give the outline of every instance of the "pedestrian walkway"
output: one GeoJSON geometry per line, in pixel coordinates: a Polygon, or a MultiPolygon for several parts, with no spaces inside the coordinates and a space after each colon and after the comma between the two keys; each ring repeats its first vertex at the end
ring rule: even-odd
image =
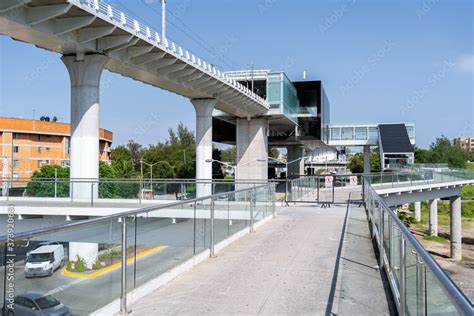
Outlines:
{"type": "Polygon", "coordinates": [[[254,233],[247,235],[219,253],[216,258],[210,259],[135,303],[130,308],[135,315],[168,314],[302,314],[322,315],[328,314],[335,309],[339,309],[339,314],[389,314],[386,296],[379,271],[372,267],[376,262],[368,233],[368,226],[363,211],[350,212],[347,204],[334,205],[329,209],[323,209],[314,204],[299,205],[278,209],[279,213],[276,219],[261,227],[254,233]],[[347,247],[341,245],[346,219],[348,218],[348,233],[362,236],[360,240],[353,240],[351,236],[346,238],[347,247]],[[352,261],[356,262],[364,268],[347,264],[352,261]],[[365,295],[358,296],[357,292],[365,292],[365,295]],[[358,307],[351,311],[350,304],[358,307]]]}

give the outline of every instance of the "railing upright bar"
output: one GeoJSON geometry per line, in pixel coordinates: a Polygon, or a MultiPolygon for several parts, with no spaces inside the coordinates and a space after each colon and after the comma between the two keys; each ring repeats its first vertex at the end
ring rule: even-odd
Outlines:
{"type": "Polygon", "coordinates": [[[122,250],[121,248],[122,253],[121,264],[121,284],[120,307],[120,314],[124,315],[128,314],[127,309],[127,277],[126,279],[127,273],[127,235],[126,217],[122,217],[122,250]]]}
{"type": "Polygon", "coordinates": [[[211,258],[215,257],[215,247],[214,243],[215,243],[214,237],[215,229],[215,205],[214,198],[211,198],[210,205],[210,256],[211,258]]]}
{"type": "Polygon", "coordinates": [[[399,294],[400,296],[398,312],[399,316],[404,316],[405,314],[406,298],[406,281],[405,277],[406,271],[406,241],[404,236],[403,235],[401,231],[400,233],[400,260],[399,264],[400,266],[400,270],[399,279],[400,277],[399,286],[399,294]]]}

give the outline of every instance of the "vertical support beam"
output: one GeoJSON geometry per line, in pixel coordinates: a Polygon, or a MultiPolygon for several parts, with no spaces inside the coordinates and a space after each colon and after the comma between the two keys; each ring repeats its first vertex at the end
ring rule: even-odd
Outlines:
{"type": "MultiPolygon", "coordinates": [[[[237,155],[237,167],[235,173],[236,180],[251,180],[266,181],[268,178],[268,146],[267,127],[268,121],[265,119],[237,119],[237,131],[236,135],[237,155]]],[[[239,190],[243,187],[239,186],[239,190]]]]}
{"type": "Polygon", "coordinates": [[[420,222],[421,218],[421,202],[419,201],[414,203],[414,215],[416,222],[420,222]]]}
{"type": "MultiPolygon", "coordinates": [[[[71,133],[70,176],[72,180],[80,179],[94,181],[98,181],[99,171],[99,84],[102,71],[108,59],[106,56],[98,54],[78,56],[80,55],[64,56],[61,58],[69,73],[71,84],[71,133]]],[[[98,196],[98,186],[96,186],[91,195],[90,183],[80,183],[76,182],[71,192],[75,200],[80,199],[90,200],[98,196]]]]}
{"type": "Polygon", "coordinates": [[[295,178],[299,178],[300,175],[304,175],[304,159],[301,159],[297,161],[294,160],[305,157],[304,156],[304,147],[300,146],[287,146],[287,162],[290,162],[295,161],[293,162],[294,163],[288,164],[287,177],[289,179],[295,178]]]}
{"type": "Polygon", "coordinates": [[[196,112],[196,179],[197,183],[196,192],[197,197],[207,196],[212,194],[212,117],[212,113],[217,101],[216,99],[195,99],[191,100],[196,112]]]}
{"type": "Polygon", "coordinates": [[[371,170],[370,163],[371,152],[370,151],[370,146],[366,145],[368,146],[363,146],[363,154],[364,168],[363,170],[364,174],[369,174],[371,170]]]}
{"type": "Polygon", "coordinates": [[[450,228],[451,250],[451,258],[459,262],[462,258],[462,228],[461,223],[462,225],[461,216],[461,196],[454,196],[450,198],[450,228]]]}
{"type": "Polygon", "coordinates": [[[434,199],[429,201],[429,232],[430,236],[438,236],[438,199],[434,199]]]}

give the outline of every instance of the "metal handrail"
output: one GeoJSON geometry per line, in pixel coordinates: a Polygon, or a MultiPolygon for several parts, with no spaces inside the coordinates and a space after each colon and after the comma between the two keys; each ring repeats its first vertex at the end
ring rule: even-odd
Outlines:
{"type": "MultiPolygon", "coordinates": [[[[426,265],[431,271],[439,282],[443,290],[455,307],[466,315],[472,315],[473,311],[473,307],[469,300],[439,265],[424,248],[397,216],[389,207],[384,200],[379,196],[374,188],[368,183],[367,188],[371,191],[372,195],[383,209],[388,213],[403,235],[410,243],[417,253],[422,259],[426,265]]],[[[380,238],[384,238],[381,235],[380,238]]]]}
{"type": "Polygon", "coordinates": [[[242,93],[261,105],[262,105],[268,110],[270,107],[267,101],[246,87],[234,80],[230,80],[224,73],[211,64],[205,62],[200,58],[179,46],[167,38],[161,38],[153,28],[149,27],[101,0],[68,0],[77,6],[91,13],[98,15],[103,19],[112,23],[145,41],[157,46],[185,62],[194,66],[214,78],[242,93]]]}
{"type": "MultiPolygon", "coordinates": [[[[224,195],[229,195],[244,192],[250,192],[259,188],[267,187],[269,185],[262,185],[260,186],[256,186],[249,188],[232,191],[210,195],[188,200],[164,204],[145,207],[133,210],[116,213],[75,223],[68,223],[60,225],[41,228],[16,234],[14,239],[22,239],[36,235],[54,232],[66,229],[74,228],[82,226],[125,217],[128,217],[162,209],[193,203],[209,199],[214,199],[224,195]]],[[[0,243],[3,243],[7,241],[7,236],[0,236],[0,243]]]]}

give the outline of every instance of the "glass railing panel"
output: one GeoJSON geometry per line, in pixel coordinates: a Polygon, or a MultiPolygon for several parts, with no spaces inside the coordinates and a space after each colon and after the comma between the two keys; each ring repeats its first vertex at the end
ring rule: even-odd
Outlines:
{"type": "Polygon", "coordinates": [[[259,186],[261,187],[256,187],[254,190],[254,199],[255,197],[254,207],[255,207],[253,215],[254,215],[254,222],[257,222],[262,219],[266,217],[267,208],[267,204],[266,202],[267,198],[266,187],[259,186]]]}
{"type": "Polygon", "coordinates": [[[249,226],[250,224],[250,196],[247,191],[240,192],[230,193],[228,204],[229,214],[229,223],[228,232],[229,236],[234,234],[249,226]]]}
{"type": "MultiPolygon", "coordinates": [[[[105,180],[93,184],[98,187],[98,195],[99,199],[116,199],[120,200],[125,199],[140,199],[140,183],[136,181],[118,180],[105,180]]],[[[152,199],[151,192],[151,187],[148,183],[147,186],[143,188],[143,194],[147,194],[150,195],[149,199],[152,199]],[[151,193],[145,193],[149,191],[151,193]]],[[[141,199],[148,197],[144,196],[141,199]]]]}
{"type": "Polygon", "coordinates": [[[434,274],[427,267],[426,272],[426,305],[427,309],[426,311],[428,315],[459,315],[458,311],[449,298],[444,292],[434,274]]]}
{"type": "Polygon", "coordinates": [[[390,251],[389,262],[392,274],[394,278],[396,284],[396,288],[399,289],[400,283],[400,251],[401,233],[397,226],[391,221],[390,227],[391,231],[390,236],[390,251]]]}
{"type": "Polygon", "coordinates": [[[424,315],[424,299],[425,295],[424,290],[424,265],[419,259],[412,245],[407,243],[406,249],[405,276],[406,300],[406,308],[407,314],[412,315],[424,315]]]}
{"type": "Polygon", "coordinates": [[[96,223],[35,236],[29,239],[16,240],[15,251],[16,255],[15,264],[15,294],[20,295],[30,291],[37,291],[51,295],[67,308],[74,314],[88,314],[108,304],[120,296],[121,284],[120,263],[121,249],[121,225],[116,218],[96,223]]]}
{"type": "Polygon", "coordinates": [[[191,258],[194,254],[194,203],[184,203],[137,215],[136,221],[130,220],[129,225],[129,244],[132,251],[136,251],[136,257],[132,257],[136,267],[133,267],[133,272],[129,269],[128,274],[134,275],[134,285],[137,287],[156,277],[191,258]]]}
{"type": "Polygon", "coordinates": [[[228,237],[229,233],[229,220],[230,216],[229,211],[229,194],[221,194],[213,199],[214,211],[214,243],[216,244],[222,241],[228,237]]]}
{"type": "Polygon", "coordinates": [[[197,200],[195,204],[196,212],[194,234],[195,245],[194,248],[194,253],[198,254],[205,250],[210,248],[210,242],[211,222],[210,224],[211,216],[211,199],[197,200]]]}

